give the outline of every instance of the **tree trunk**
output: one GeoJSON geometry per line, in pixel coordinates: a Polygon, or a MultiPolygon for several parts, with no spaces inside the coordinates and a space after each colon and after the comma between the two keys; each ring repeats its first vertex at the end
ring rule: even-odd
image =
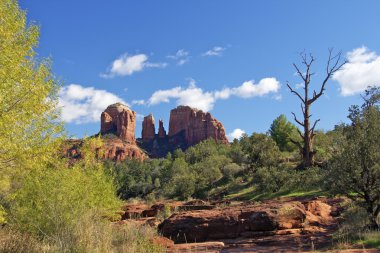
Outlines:
{"type": "Polygon", "coordinates": [[[299,147],[303,162],[302,161],[303,168],[311,167],[315,165],[315,155],[316,151],[313,150],[313,140],[315,135],[314,131],[319,119],[315,121],[311,128],[310,121],[310,107],[316,100],[322,96],[325,90],[325,86],[327,82],[332,76],[335,72],[339,70],[347,61],[340,62],[341,56],[341,52],[334,56],[332,56],[332,49],[328,50],[330,52],[327,64],[326,71],[326,76],[322,83],[320,90],[317,92],[314,90],[311,97],[309,97],[309,86],[311,81],[311,77],[314,73],[311,72],[311,66],[315,59],[311,54],[309,58],[305,53],[301,54],[302,62],[306,67],[306,71],[301,71],[296,64],[293,64],[296,70],[298,75],[302,78],[304,86],[303,85],[304,92],[303,96],[297,91],[292,88],[288,82],[287,85],[291,92],[297,96],[301,101],[301,107],[303,115],[303,121],[300,121],[296,116],[294,112],[292,112],[294,119],[303,129],[303,134],[298,129],[298,132],[302,140],[302,143],[295,140],[290,140],[299,147]]]}
{"type": "Polygon", "coordinates": [[[380,229],[380,224],[378,222],[378,217],[380,213],[380,205],[377,205],[375,211],[372,207],[371,210],[367,210],[369,213],[370,218],[370,222],[369,226],[371,230],[372,229],[376,230],[380,229]]]}

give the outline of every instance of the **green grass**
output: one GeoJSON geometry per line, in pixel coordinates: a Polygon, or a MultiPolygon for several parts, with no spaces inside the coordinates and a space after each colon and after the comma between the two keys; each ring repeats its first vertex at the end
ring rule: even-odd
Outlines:
{"type": "Polygon", "coordinates": [[[257,190],[255,186],[249,185],[246,183],[239,185],[241,187],[234,187],[234,189],[230,189],[230,193],[224,197],[225,199],[242,200],[264,200],[283,197],[314,197],[326,195],[326,192],[322,191],[319,189],[297,190],[286,190],[273,193],[261,193],[257,190]]]}
{"type": "Polygon", "coordinates": [[[357,243],[363,245],[367,248],[373,248],[380,249],[380,231],[373,231],[371,232],[367,232],[361,235],[362,239],[358,240],[357,243]]]}

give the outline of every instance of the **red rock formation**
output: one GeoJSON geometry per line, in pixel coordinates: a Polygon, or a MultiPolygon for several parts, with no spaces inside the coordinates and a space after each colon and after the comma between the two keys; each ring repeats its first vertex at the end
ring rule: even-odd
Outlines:
{"type": "Polygon", "coordinates": [[[155,137],[155,121],[152,113],[149,115],[144,117],[144,119],[142,125],[142,140],[145,141],[149,141],[154,139],[155,137]]]}
{"type": "Polygon", "coordinates": [[[103,140],[104,144],[102,148],[103,150],[102,154],[103,152],[102,158],[105,159],[114,160],[112,161],[118,162],[126,160],[127,158],[130,159],[144,160],[145,159],[145,155],[144,153],[137,145],[126,142],[121,139],[117,138],[113,138],[111,139],[107,139],[103,140]]]}
{"type": "Polygon", "coordinates": [[[260,236],[269,236],[291,232],[304,230],[313,231],[318,231],[319,226],[328,226],[336,224],[339,220],[333,218],[331,213],[332,207],[329,202],[324,199],[317,199],[315,200],[302,202],[296,201],[288,201],[284,202],[271,200],[257,205],[240,205],[214,209],[210,210],[184,211],[174,214],[162,222],[159,226],[160,233],[164,236],[170,238],[176,242],[197,242],[232,238],[246,237],[250,238],[260,236]]]}
{"type": "Polygon", "coordinates": [[[194,109],[188,106],[179,106],[172,110],[170,114],[169,131],[169,138],[184,131],[185,140],[188,146],[196,144],[205,139],[212,138],[221,142],[227,144],[228,142],[223,125],[217,120],[209,113],[206,113],[200,110],[194,109]]]}
{"type": "Polygon", "coordinates": [[[159,124],[158,135],[159,138],[165,138],[166,136],[166,132],[163,126],[163,121],[161,120],[159,120],[159,124]]]}
{"type": "Polygon", "coordinates": [[[136,144],[135,132],[136,122],[136,113],[128,108],[128,107],[120,103],[116,103],[109,106],[107,108],[101,115],[101,134],[103,135],[109,133],[113,133],[117,135],[121,139],[131,144],[136,144]]]}

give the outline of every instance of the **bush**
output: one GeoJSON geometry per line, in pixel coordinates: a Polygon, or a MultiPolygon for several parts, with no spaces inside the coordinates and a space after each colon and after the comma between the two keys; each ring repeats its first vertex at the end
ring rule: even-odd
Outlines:
{"type": "Polygon", "coordinates": [[[82,235],[86,235],[88,232],[79,232],[78,227],[90,213],[94,219],[102,217],[114,212],[120,204],[114,193],[114,188],[111,181],[106,177],[102,169],[95,168],[93,169],[84,169],[77,167],[70,169],[33,169],[25,179],[21,188],[14,194],[14,198],[10,203],[9,222],[11,226],[18,229],[23,232],[31,233],[39,238],[46,240],[62,248],[79,247],[78,243],[82,242],[82,235]]]}
{"type": "Polygon", "coordinates": [[[238,174],[242,171],[242,167],[235,163],[231,163],[226,165],[222,168],[222,173],[224,178],[225,178],[229,181],[233,181],[233,180],[236,176],[238,174]]]}
{"type": "Polygon", "coordinates": [[[24,252],[32,253],[36,253],[43,252],[44,244],[38,240],[33,236],[27,233],[22,233],[18,231],[13,230],[7,227],[2,227],[0,230],[0,252],[7,253],[26,253],[24,252]]]}
{"type": "Polygon", "coordinates": [[[254,183],[257,184],[257,188],[259,192],[264,193],[272,193],[277,192],[284,188],[291,180],[293,176],[293,172],[289,169],[278,167],[261,167],[263,168],[258,168],[257,171],[254,176],[254,183]]]}
{"type": "Polygon", "coordinates": [[[129,224],[121,226],[96,218],[90,214],[83,216],[73,228],[74,236],[70,237],[73,241],[61,244],[61,241],[38,238],[31,234],[7,228],[0,228],[0,252],[9,253],[34,253],[45,252],[49,253],[62,252],[117,252],[140,253],[147,253],[164,252],[164,248],[153,244],[153,238],[157,236],[157,232],[152,228],[148,226],[140,226],[129,224]]]}

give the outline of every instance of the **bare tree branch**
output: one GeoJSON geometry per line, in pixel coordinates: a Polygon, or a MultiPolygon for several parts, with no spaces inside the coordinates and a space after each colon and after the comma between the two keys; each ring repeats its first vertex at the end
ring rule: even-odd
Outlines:
{"type": "Polygon", "coordinates": [[[320,120],[321,119],[317,119],[314,123],[312,128],[310,130],[313,135],[314,131],[316,125],[320,120]]]}
{"type": "Polygon", "coordinates": [[[304,81],[306,81],[306,76],[305,78],[302,72],[301,72],[297,65],[293,63],[293,65],[295,68],[298,74],[303,80],[304,81]]]}
{"type": "Polygon", "coordinates": [[[300,122],[297,118],[294,112],[292,112],[292,113],[294,117],[294,119],[299,125],[304,126],[304,123],[300,122]]]}
{"type": "Polygon", "coordinates": [[[305,103],[304,99],[302,97],[297,91],[293,90],[289,84],[290,83],[287,83],[287,87],[289,88],[291,92],[298,96],[299,99],[304,103],[305,103]]]}
{"type": "Polygon", "coordinates": [[[329,56],[326,69],[326,76],[322,83],[320,91],[317,94],[314,90],[313,98],[308,101],[307,101],[309,105],[316,101],[323,93],[325,90],[325,86],[328,80],[332,77],[334,73],[341,69],[347,62],[347,60],[344,60],[342,63],[341,61],[341,57],[342,53],[341,51],[337,54],[334,56],[332,56],[332,49],[329,49],[329,56]],[[333,66],[330,68],[332,61],[334,61],[333,66]]]}
{"type": "Polygon", "coordinates": [[[296,129],[298,133],[302,140],[303,138],[304,140],[304,136],[298,128],[296,128],[296,129]]]}
{"type": "Polygon", "coordinates": [[[301,150],[302,150],[302,146],[301,143],[292,139],[289,140],[294,144],[301,150]]]}

